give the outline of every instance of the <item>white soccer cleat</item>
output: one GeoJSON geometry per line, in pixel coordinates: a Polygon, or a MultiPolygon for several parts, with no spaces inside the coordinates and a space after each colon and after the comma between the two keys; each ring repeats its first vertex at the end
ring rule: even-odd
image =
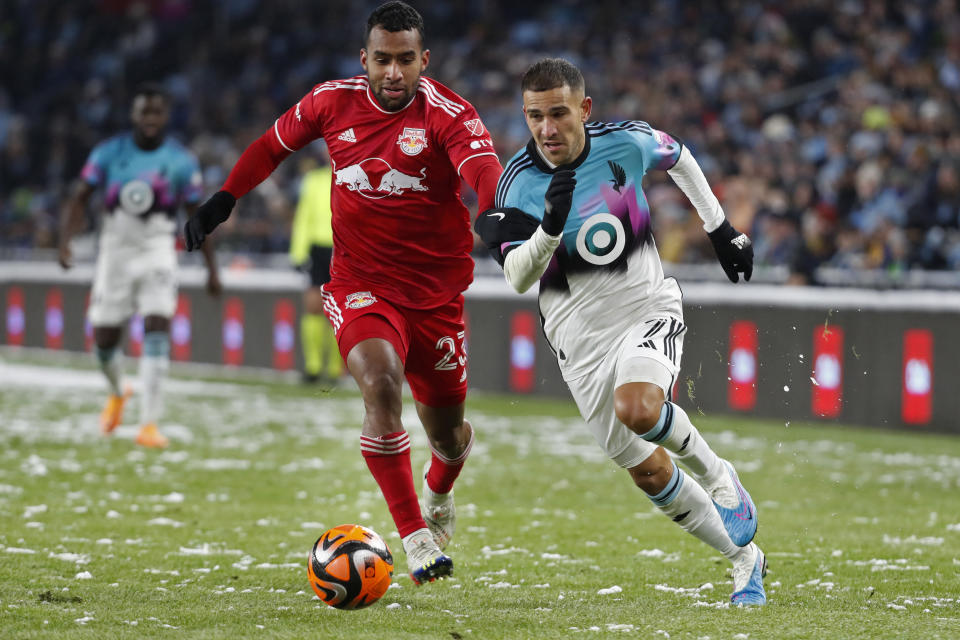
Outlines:
{"type": "Polygon", "coordinates": [[[732,464],[725,460],[719,458],[723,471],[719,476],[716,482],[709,487],[708,491],[721,518],[725,528],[734,544],[740,547],[744,547],[750,543],[756,535],[758,523],[756,507],[751,497],[740,481],[732,464]]]}
{"type": "Polygon", "coordinates": [[[452,539],[455,530],[456,516],[453,490],[446,494],[438,494],[432,491],[428,485],[427,475],[431,462],[428,460],[423,470],[423,481],[421,507],[423,518],[430,530],[439,549],[444,550],[452,539]]]}
{"type": "Polygon", "coordinates": [[[434,540],[431,532],[427,529],[419,529],[403,539],[402,544],[407,555],[408,567],[411,578],[415,584],[419,585],[452,575],[453,569],[453,561],[440,550],[434,540]]]}
{"type": "Polygon", "coordinates": [[[733,572],[734,580],[734,590],[730,600],[735,606],[762,606],[766,604],[766,599],[763,579],[767,573],[767,565],[765,556],[756,544],[750,543],[743,551],[734,562],[733,572]]]}

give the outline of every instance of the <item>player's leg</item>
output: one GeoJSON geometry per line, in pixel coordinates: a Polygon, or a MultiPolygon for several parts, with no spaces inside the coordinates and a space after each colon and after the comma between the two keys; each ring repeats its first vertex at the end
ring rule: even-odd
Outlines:
{"type": "Polygon", "coordinates": [[[170,319],[175,313],[177,302],[176,256],[171,238],[157,238],[153,246],[134,262],[135,268],[136,305],[144,320],[143,350],[140,360],[139,372],[142,391],[142,399],[140,407],[140,430],[136,438],[137,445],[153,448],[165,448],[170,441],[160,433],[158,425],[163,409],[163,387],[169,371],[170,355],[170,319]]]}
{"type": "Polygon", "coordinates": [[[454,534],[456,519],[453,488],[471,450],[474,436],[471,424],[464,419],[464,403],[467,388],[466,371],[467,358],[464,346],[463,299],[459,297],[447,305],[427,312],[416,312],[409,318],[410,326],[414,328],[410,354],[407,363],[407,379],[416,402],[418,414],[423,425],[431,448],[431,457],[424,468],[422,498],[423,516],[440,548],[444,549],[454,534]]]}
{"type": "Polygon", "coordinates": [[[766,560],[759,548],[752,542],[740,547],[731,538],[715,504],[701,485],[681,470],[662,447],[658,446],[644,458],[651,444],[635,437],[634,444],[614,457],[614,461],[626,468],[634,482],[660,511],[687,532],[717,550],[733,564],[734,584],[731,602],[741,605],[765,605],[765,595],[762,578],[766,573],[766,560]]]}
{"type": "Polygon", "coordinates": [[[338,344],[349,372],[357,383],[363,398],[365,413],[361,435],[361,452],[386,501],[403,542],[412,579],[418,584],[451,574],[453,563],[437,546],[421,514],[414,484],[411,464],[409,437],[401,422],[401,400],[404,365],[409,343],[409,331],[402,316],[393,307],[368,293],[342,286],[324,285],[324,311],[337,333],[338,344]]]}
{"type": "Polygon", "coordinates": [[[163,389],[170,365],[170,339],[169,334],[170,318],[158,315],[149,315],[144,318],[144,334],[142,352],[139,365],[139,375],[141,387],[140,418],[140,430],[135,441],[142,446],[154,448],[163,448],[169,444],[169,440],[159,432],[158,424],[163,412],[163,389]]]}
{"type": "MultiPolygon", "coordinates": [[[[604,452],[619,466],[627,470],[635,484],[643,491],[659,510],[686,531],[717,550],[734,564],[734,595],[747,589],[751,600],[756,601],[755,583],[746,584],[749,580],[738,583],[735,577],[750,574],[746,567],[752,567],[758,552],[755,544],[739,548],[731,539],[712,500],[695,479],[684,474],[663,448],[645,440],[624,425],[616,414],[614,397],[621,363],[612,364],[605,361],[598,371],[568,384],[581,413],[604,452]]],[[[661,383],[668,386],[669,378],[661,383]]]]}
{"type": "Polygon", "coordinates": [[[632,332],[621,351],[617,367],[617,386],[614,396],[616,413],[621,422],[644,439],[673,452],[710,495],[736,544],[743,547],[753,539],[757,528],[757,521],[755,505],[737,477],[732,465],[718,457],[702,437],[683,409],[668,399],[673,382],[678,374],[685,326],[676,318],[660,318],[643,322],[632,332]]]}
{"type": "Polygon", "coordinates": [[[423,468],[422,503],[422,514],[436,541],[441,550],[446,548],[455,532],[456,516],[453,486],[464,465],[472,447],[474,437],[472,425],[464,419],[464,403],[449,407],[433,407],[417,402],[417,410],[430,442],[431,458],[423,468]]]}
{"type": "Polygon", "coordinates": [[[300,333],[304,364],[303,381],[310,383],[319,381],[322,371],[322,346],[324,325],[329,326],[329,322],[322,314],[323,299],[319,287],[310,286],[303,294],[304,311],[300,323],[300,333]]]}
{"type": "Polygon", "coordinates": [[[311,244],[309,256],[309,273],[310,284],[303,297],[304,309],[300,325],[300,332],[304,361],[304,374],[303,378],[305,382],[326,382],[329,372],[326,365],[328,361],[336,366],[336,372],[332,381],[340,374],[340,359],[331,325],[324,316],[322,285],[330,281],[330,263],[332,256],[332,248],[311,244]]]}
{"type": "Polygon", "coordinates": [[[123,385],[123,356],[120,344],[122,337],[122,328],[118,326],[94,326],[93,331],[97,361],[100,369],[107,381],[109,389],[108,397],[100,416],[101,430],[104,435],[110,434],[122,421],[124,406],[127,398],[131,395],[131,391],[123,385]]]}
{"type": "Polygon", "coordinates": [[[131,392],[123,381],[122,325],[133,314],[133,281],[123,264],[128,258],[122,251],[102,249],[98,257],[88,312],[88,319],[93,327],[97,363],[107,381],[109,393],[100,417],[102,434],[108,435],[122,422],[124,405],[131,392]]]}

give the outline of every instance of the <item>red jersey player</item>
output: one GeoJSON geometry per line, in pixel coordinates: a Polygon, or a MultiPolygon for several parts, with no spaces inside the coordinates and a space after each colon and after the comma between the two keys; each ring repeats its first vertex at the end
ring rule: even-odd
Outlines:
{"type": "Polygon", "coordinates": [[[472,280],[470,216],[460,199],[461,176],[477,191],[480,211],[492,207],[497,180],[502,171],[490,138],[476,112],[466,100],[434,80],[421,76],[431,54],[423,45],[423,18],[405,2],[391,1],[379,7],[369,16],[361,62],[367,75],[318,84],[243,153],[222,189],[205,202],[184,229],[188,249],[193,250],[228,216],[236,201],[263,180],[291,153],[322,136],[328,145],[335,173],[331,199],[334,248],[330,282],[323,287],[324,310],[335,329],[341,354],[362,393],[365,409],[360,449],[384,496],[404,544],[412,579],[418,584],[452,574],[453,561],[442,552],[454,531],[453,486],[473,443],[473,428],[464,418],[466,379],[462,293],[472,280]],[[406,377],[433,453],[424,476],[422,509],[418,503],[411,469],[409,438],[401,423],[401,389],[406,377]]]}

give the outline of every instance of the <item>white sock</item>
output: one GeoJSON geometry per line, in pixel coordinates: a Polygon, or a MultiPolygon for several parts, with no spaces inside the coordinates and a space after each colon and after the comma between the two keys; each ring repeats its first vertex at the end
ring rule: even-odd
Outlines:
{"type": "Polygon", "coordinates": [[[142,389],[140,408],[140,425],[155,424],[162,414],[163,404],[162,387],[169,368],[169,356],[170,346],[169,337],[166,332],[151,332],[144,335],[143,346],[143,352],[140,359],[139,372],[142,389]]]}
{"type": "Polygon", "coordinates": [[[648,496],[659,509],[686,531],[720,552],[725,557],[733,561],[743,550],[736,546],[730,538],[712,501],[703,488],[692,478],[688,476],[673,463],[672,474],[664,490],[655,496],[648,496]]]}
{"type": "Polygon", "coordinates": [[[665,402],[661,410],[660,418],[656,426],[641,437],[651,442],[662,446],[669,451],[677,455],[678,459],[689,469],[698,482],[711,488],[716,483],[719,475],[725,471],[722,462],[701,436],[683,409],[671,402],[665,402]]]}
{"type": "Polygon", "coordinates": [[[123,356],[122,351],[117,347],[103,349],[96,347],[95,349],[97,360],[101,370],[107,379],[111,394],[118,396],[123,394],[122,388],[123,356]]]}

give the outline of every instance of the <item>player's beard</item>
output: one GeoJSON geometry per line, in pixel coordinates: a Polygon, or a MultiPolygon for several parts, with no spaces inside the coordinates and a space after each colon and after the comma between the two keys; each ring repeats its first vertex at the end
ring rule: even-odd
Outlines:
{"type": "Polygon", "coordinates": [[[419,83],[419,75],[411,87],[406,85],[402,86],[404,92],[402,96],[396,97],[387,96],[384,92],[384,84],[381,82],[374,90],[373,94],[380,106],[386,111],[394,112],[400,110],[409,104],[419,83]]]}

